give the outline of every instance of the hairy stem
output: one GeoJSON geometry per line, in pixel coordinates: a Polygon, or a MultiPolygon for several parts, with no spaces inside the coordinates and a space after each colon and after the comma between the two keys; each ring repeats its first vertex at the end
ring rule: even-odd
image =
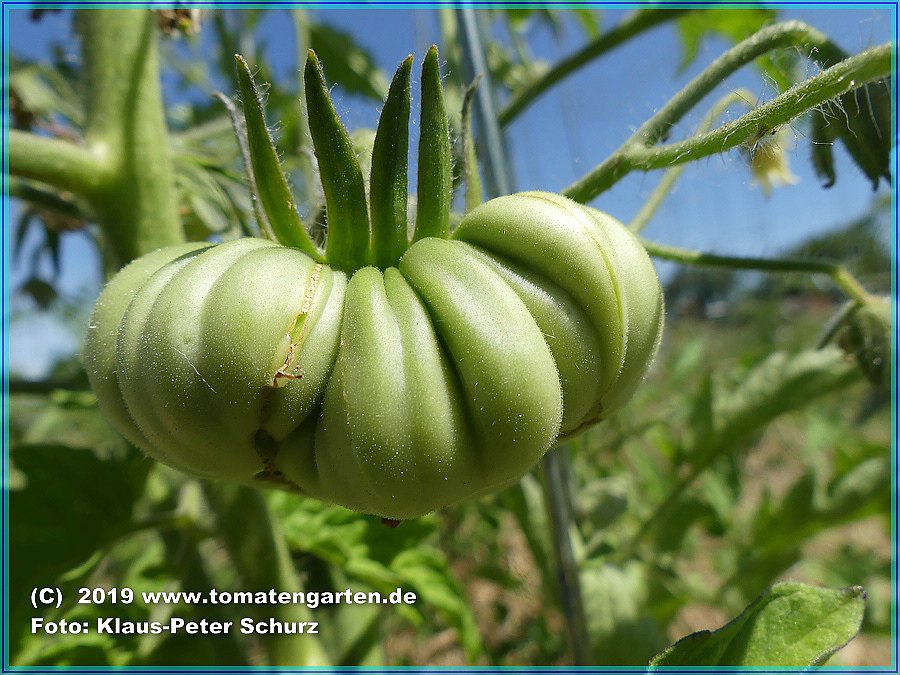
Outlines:
{"type": "Polygon", "coordinates": [[[845,266],[829,261],[785,258],[779,259],[727,256],[689,250],[666,245],[642,239],[643,245],[651,256],[688,265],[723,268],[756,270],[774,272],[801,272],[821,274],[830,277],[834,284],[855,302],[862,304],[871,302],[875,299],[850,272],[845,266]]]}
{"type": "Polygon", "coordinates": [[[817,53],[828,67],[844,59],[846,55],[821,32],[800,21],[789,21],[764,28],[730,49],[712,63],[634,133],[630,140],[648,145],[655,144],[667,135],[671,127],[721,82],[740,68],[766,53],[776,49],[795,46],[804,48],[811,54],[817,53]]]}
{"type": "Polygon", "coordinates": [[[560,61],[540,77],[518,91],[512,96],[510,102],[500,111],[498,118],[501,126],[506,126],[540,96],[567,76],[599,57],[636,36],[656,26],[674,19],[689,11],[685,9],[647,9],[635,12],[613,28],[591,41],[578,51],[560,61]]]}
{"type": "MultiPolygon", "coordinates": [[[[724,125],[711,132],[684,141],[653,147],[682,116],[724,78],[743,64],[773,49],[797,43],[817,42],[812,38],[821,35],[797,21],[765,29],[738,45],[712,64],[646,123],[610,157],[581,179],[564,190],[564,194],[584,204],[599,195],[632,171],[664,168],[726,151],[790,121],[815,107],[866,84],[891,75],[892,49],[889,43],[877,46],[840,62],[806,81],[797,84],[770,101],[753,109],[735,121],[724,125]]],[[[829,42],[823,37],[817,38],[820,50],[836,56],[829,42]]]]}
{"type": "MultiPolygon", "coordinates": [[[[685,168],[686,164],[679,164],[665,172],[654,190],[628,225],[629,229],[636,234],[642,231],[652,218],[670,192],[674,184],[681,175],[685,168]]],[[[720,99],[705,117],[696,130],[696,134],[706,133],[720,116],[734,103],[743,102],[747,103],[753,99],[749,91],[741,89],[730,93],[720,99]]]]}

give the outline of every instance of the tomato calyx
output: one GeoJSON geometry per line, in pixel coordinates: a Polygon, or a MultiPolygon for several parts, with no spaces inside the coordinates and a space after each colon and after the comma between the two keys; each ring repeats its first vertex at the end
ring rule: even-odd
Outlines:
{"type": "Polygon", "coordinates": [[[304,71],[307,117],[324,193],[327,236],[324,252],[315,246],[298,215],[288,181],[279,162],[275,146],[266,124],[263,102],[246,60],[236,55],[239,85],[243,106],[243,119],[235,120],[235,127],[246,153],[245,161],[261,231],[268,237],[288,247],[298,248],[312,257],[350,275],[370,265],[382,270],[395,266],[412,243],[427,237],[449,238],[452,168],[448,118],[444,104],[437,47],[430,47],[423,62],[417,184],[418,188],[414,231],[410,234],[407,219],[407,189],[411,56],[402,61],[393,78],[375,133],[367,199],[366,182],[353,142],[335,110],[320,62],[310,49],[304,71]]]}

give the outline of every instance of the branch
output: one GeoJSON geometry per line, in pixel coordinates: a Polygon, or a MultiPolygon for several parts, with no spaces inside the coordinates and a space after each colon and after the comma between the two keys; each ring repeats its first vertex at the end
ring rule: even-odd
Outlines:
{"type": "Polygon", "coordinates": [[[588,202],[636,169],[645,170],[664,168],[726,151],[790,121],[813,108],[873,81],[890,76],[892,63],[891,43],[877,46],[840,62],[806,81],[797,84],[765,104],[759,106],[735,121],[724,125],[712,132],[683,141],[656,147],[649,147],[664,136],[668,129],[725,77],[752,58],[797,39],[799,34],[809,38],[811,29],[796,21],[764,30],[733,48],[704,71],[645,124],[611,156],[584,177],[564,190],[563,194],[582,203],[588,202]]]}
{"type": "Polygon", "coordinates": [[[730,49],[712,63],[634,133],[629,141],[652,145],[663,139],[668,133],[670,128],[721,82],[746,64],[767,53],[776,49],[794,46],[804,48],[810,54],[819,53],[825,66],[832,66],[848,58],[846,54],[819,31],[799,21],[790,21],[764,28],[730,49]]]}
{"type": "MultiPolygon", "coordinates": [[[[636,234],[642,231],[656,212],[685,168],[685,164],[680,164],[666,171],[651,194],[628,225],[629,229],[636,234]]],[[[713,124],[733,103],[740,102],[749,103],[752,99],[750,92],[740,88],[721,98],[706,115],[696,130],[697,135],[706,133],[713,124]]]]}
{"type": "Polygon", "coordinates": [[[499,124],[505,127],[535,100],[558,82],[596,58],[608,52],[634,37],[658,25],[676,18],[692,10],[682,9],[649,9],[635,12],[609,31],[599,36],[575,53],[563,59],[540,77],[514,93],[506,107],[501,110],[498,116],[499,124]]]}
{"type": "Polygon", "coordinates": [[[646,240],[640,241],[651,256],[688,265],[734,269],[747,269],[780,273],[789,272],[805,272],[825,275],[830,277],[837,287],[856,303],[863,304],[871,303],[876,299],[867,291],[844,265],[829,261],[785,258],[783,259],[725,256],[674,247],[646,240]]]}
{"type": "Polygon", "coordinates": [[[103,165],[99,157],[92,153],[89,149],[64,140],[39,135],[11,128],[8,135],[9,161],[9,171],[11,175],[38,181],[57,188],[88,195],[100,187],[103,165]]]}

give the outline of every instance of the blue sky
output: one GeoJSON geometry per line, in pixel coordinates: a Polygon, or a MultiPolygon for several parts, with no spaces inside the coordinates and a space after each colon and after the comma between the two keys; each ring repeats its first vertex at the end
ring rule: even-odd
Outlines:
{"type": "MultiPolygon", "coordinates": [[[[676,71],[682,56],[677,35],[669,26],[651,32],[576,73],[538,101],[509,127],[507,137],[518,189],[561,190],[616,149],[634,129],[727,47],[724,41],[707,40],[694,64],[681,74],[676,71]]],[[[752,176],[739,152],[691,164],[644,234],[654,240],[704,250],[745,255],[773,255],[813,234],[833,229],[865,212],[874,200],[870,185],[839,147],[837,151],[838,184],[830,190],[821,189],[809,163],[810,143],[801,124],[788,130],[787,145],[799,184],[774,191],[768,199],[752,184],[752,176]]],[[[440,41],[436,15],[430,9],[386,10],[370,9],[312,11],[315,18],[353,34],[388,75],[409,52],[420,58],[430,44],[440,41]]],[[[893,21],[889,10],[860,6],[825,10],[785,6],[781,18],[799,18],[824,32],[851,54],[892,39],[893,21]]],[[[79,326],[73,331],[60,331],[51,318],[32,316],[15,322],[10,334],[11,368],[28,376],[38,376],[53,356],[77,349],[79,326]]],[[[68,13],[49,15],[36,25],[27,19],[27,9],[9,12],[9,49],[20,57],[44,58],[51,42],[65,42],[71,36],[68,13]]],[[[84,236],[68,237],[64,245],[62,286],[67,294],[90,297],[100,291],[96,261],[84,236]]],[[[652,190],[659,174],[632,174],[592,204],[627,222],[652,190]]],[[[285,76],[297,68],[290,22],[275,12],[263,23],[267,56],[285,76]]],[[[756,93],[760,102],[770,99],[776,91],[750,67],[730,78],[684,121],[679,131],[687,135],[714,100],[731,89],[745,87],[756,93]]],[[[582,36],[569,20],[564,41],[556,41],[550,31],[537,25],[527,34],[533,54],[552,62],[576,49],[582,36]]],[[[336,105],[348,128],[375,127],[378,105],[343,93],[335,89],[336,105]]],[[[601,16],[604,27],[618,23],[624,12],[606,9],[601,16]]],[[[744,110],[737,105],[731,113],[736,117],[744,110]]],[[[22,276],[12,269],[13,284],[22,276]]]]}

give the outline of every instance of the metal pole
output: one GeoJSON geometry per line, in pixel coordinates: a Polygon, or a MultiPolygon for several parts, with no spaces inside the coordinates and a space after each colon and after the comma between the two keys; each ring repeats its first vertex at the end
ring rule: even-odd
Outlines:
{"type": "MultiPolygon", "coordinates": [[[[566,445],[549,450],[542,461],[545,501],[552,527],[555,558],[561,605],[564,616],[575,665],[590,665],[592,660],[578,569],[570,535],[571,515],[567,498],[569,491],[566,485],[568,455],[566,445]]],[[[475,99],[475,120],[479,136],[479,146],[487,197],[491,198],[511,193],[513,189],[512,171],[506,155],[502,133],[498,121],[493,88],[483,49],[476,11],[469,6],[455,10],[461,27],[464,66],[466,78],[470,81],[479,73],[482,77],[475,99]]]]}

